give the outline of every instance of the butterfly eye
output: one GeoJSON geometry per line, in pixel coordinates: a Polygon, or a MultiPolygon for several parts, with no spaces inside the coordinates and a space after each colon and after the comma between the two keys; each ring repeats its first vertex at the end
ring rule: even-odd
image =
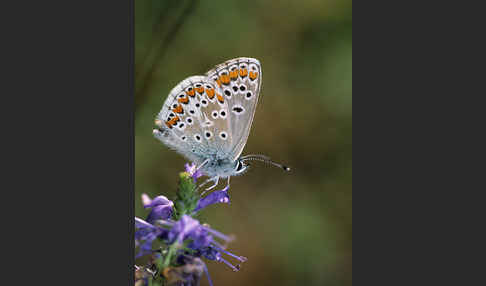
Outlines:
{"type": "Polygon", "coordinates": [[[219,136],[220,136],[221,139],[226,140],[227,138],[227,133],[225,132],[220,132],[219,136]]]}

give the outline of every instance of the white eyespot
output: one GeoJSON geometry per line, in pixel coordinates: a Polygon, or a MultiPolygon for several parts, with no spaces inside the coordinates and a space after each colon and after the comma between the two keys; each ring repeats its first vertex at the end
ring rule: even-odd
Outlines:
{"type": "Polygon", "coordinates": [[[206,86],[206,89],[211,89],[214,87],[210,86],[212,85],[206,84],[205,88],[206,86]]]}
{"type": "Polygon", "coordinates": [[[176,103],[175,102],[172,106],[173,108],[177,108],[178,104],[176,103]]]}
{"type": "Polygon", "coordinates": [[[239,66],[240,69],[246,69],[247,68],[247,64],[245,63],[240,63],[239,66]]]}
{"type": "Polygon", "coordinates": [[[185,94],[181,94],[177,97],[181,98],[185,97],[185,94]]]}
{"type": "Polygon", "coordinates": [[[251,91],[247,91],[244,95],[246,100],[251,100],[253,97],[253,93],[251,91]]]}
{"type": "Polygon", "coordinates": [[[205,134],[206,139],[210,139],[213,135],[211,131],[205,131],[204,136],[205,134]]]}
{"type": "Polygon", "coordinates": [[[225,89],[224,92],[225,96],[229,99],[230,99],[232,94],[230,90],[229,89],[225,89]]]}
{"type": "Polygon", "coordinates": [[[208,101],[205,99],[203,99],[201,100],[201,104],[203,107],[207,107],[208,105],[208,101]]]}
{"type": "Polygon", "coordinates": [[[200,108],[201,106],[201,105],[198,101],[195,105],[196,108],[200,108]]]}
{"type": "Polygon", "coordinates": [[[192,125],[194,121],[193,120],[191,117],[187,117],[189,118],[185,118],[187,119],[185,120],[188,125],[192,125]]]}
{"type": "Polygon", "coordinates": [[[243,114],[245,111],[245,110],[242,106],[238,105],[236,105],[232,107],[232,112],[237,115],[243,114]]]}
{"type": "Polygon", "coordinates": [[[190,110],[189,113],[191,114],[195,114],[195,110],[190,110]]]}
{"type": "Polygon", "coordinates": [[[249,66],[249,70],[255,72],[259,69],[258,68],[256,64],[251,63],[249,66]]]}
{"type": "Polygon", "coordinates": [[[198,88],[202,86],[200,83],[196,83],[195,86],[196,87],[198,88]]]}
{"type": "Polygon", "coordinates": [[[239,67],[237,65],[233,65],[229,68],[230,71],[234,71],[239,67]]]}
{"type": "Polygon", "coordinates": [[[195,134],[194,137],[194,138],[197,142],[201,142],[201,138],[202,139],[200,135],[199,134],[195,134]]]}
{"type": "Polygon", "coordinates": [[[227,140],[228,137],[226,132],[222,131],[224,132],[220,132],[219,135],[219,137],[223,140],[227,140]]]}
{"type": "Polygon", "coordinates": [[[224,69],[219,72],[219,76],[226,75],[228,75],[228,71],[225,69],[224,69]]]}
{"type": "Polygon", "coordinates": [[[222,109],[224,110],[221,110],[219,114],[221,118],[225,119],[227,117],[227,113],[226,110],[222,109]]]}
{"type": "Polygon", "coordinates": [[[218,112],[217,111],[213,111],[211,114],[211,116],[214,118],[212,119],[217,119],[218,117],[218,112]]]}
{"type": "Polygon", "coordinates": [[[185,91],[189,91],[189,92],[193,90],[193,87],[189,87],[185,89],[187,90],[185,91]]]}
{"type": "Polygon", "coordinates": [[[233,91],[234,95],[235,94],[237,93],[239,89],[237,85],[232,85],[232,87],[231,87],[233,91]]]}
{"type": "Polygon", "coordinates": [[[241,84],[239,88],[240,91],[243,92],[247,90],[247,89],[246,85],[242,84],[241,84]]]}
{"type": "Polygon", "coordinates": [[[187,142],[187,136],[184,135],[180,137],[181,140],[185,142],[186,140],[187,142]]]}
{"type": "Polygon", "coordinates": [[[217,81],[218,80],[218,76],[216,75],[212,77],[213,81],[217,81]]]}

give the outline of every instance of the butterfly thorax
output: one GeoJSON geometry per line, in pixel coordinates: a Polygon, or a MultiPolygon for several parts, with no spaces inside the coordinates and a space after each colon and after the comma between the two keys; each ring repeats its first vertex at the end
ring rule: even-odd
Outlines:
{"type": "Polygon", "coordinates": [[[209,177],[213,177],[218,176],[224,178],[235,175],[239,165],[240,164],[238,160],[234,161],[228,160],[230,159],[225,159],[213,158],[204,166],[200,170],[203,174],[209,177]]]}

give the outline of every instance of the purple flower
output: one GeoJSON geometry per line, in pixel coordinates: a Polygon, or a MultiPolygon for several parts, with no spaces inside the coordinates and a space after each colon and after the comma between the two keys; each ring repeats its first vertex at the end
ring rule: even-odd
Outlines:
{"type": "Polygon", "coordinates": [[[186,240],[191,240],[187,247],[195,251],[196,256],[202,256],[208,259],[224,263],[235,271],[239,271],[239,265],[234,266],[228,261],[221,257],[223,253],[234,258],[241,262],[247,261],[245,257],[235,255],[225,250],[218,242],[214,240],[213,236],[218,238],[226,242],[230,242],[232,238],[221,233],[204,225],[201,225],[198,221],[187,215],[183,215],[179,221],[173,224],[172,228],[168,234],[168,243],[178,242],[180,244],[186,240]]]}
{"type": "Polygon", "coordinates": [[[139,251],[136,257],[137,258],[141,256],[153,253],[152,246],[154,240],[158,238],[163,239],[167,238],[168,230],[151,224],[135,216],[135,229],[136,227],[135,236],[135,243],[138,248],[139,246],[139,251]]]}
{"type": "Polygon", "coordinates": [[[168,242],[171,243],[178,242],[176,243],[182,244],[187,238],[191,238],[198,235],[199,231],[197,230],[201,227],[198,221],[187,215],[183,215],[180,220],[175,223],[174,224],[168,234],[168,242]]]}
{"type": "Polygon", "coordinates": [[[169,219],[172,215],[173,211],[173,206],[174,206],[173,202],[169,200],[164,196],[157,196],[152,200],[147,194],[142,194],[142,201],[145,208],[151,208],[151,211],[148,216],[146,222],[153,224],[157,220],[165,220],[169,219]]]}
{"type": "Polygon", "coordinates": [[[187,162],[185,165],[185,171],[190,174],[194,181],[194,183],[196,182],[198,178],[202,176],[202,173],[198,170],[196,169],[197,167],[195,163],[192,163],[190,166],[187,162]]]}
{"type": "Polygon", "coordinates": [[[196,207],[194,211],[198,211],[212,204],[219,203],[230,203],[230,200],[228,192],[229,186],[226,186],[223,190],[215,191],[204,197],[199,200],[196,207]]]}

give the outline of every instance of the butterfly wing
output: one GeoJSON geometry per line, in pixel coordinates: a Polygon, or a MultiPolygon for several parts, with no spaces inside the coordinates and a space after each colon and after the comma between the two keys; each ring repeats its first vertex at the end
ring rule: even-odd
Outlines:
{"type": "Polygon", "coordinates": [[[259,97],[262,79],[261,66],[259,61],[253,58],[242,58],[231,59],[222,64],[217,66],[205,74],[215,83],[227,101],[227,108],[229,112],[229,126],[228,128],[231,132],[231,145],[228,150],[232,161],[236,160],[241,154],[248,138],[259,97]]]}
{"type": "Polygon", "coordinates": [[[230,150],[233,140],[228,118],[229,117],[228,102],[222,94],[216,83],[204,76],[192,76],[180,82],[177,86],[173,88],[156,118],[156,124],[159,128],[154,131],[154,136],[172,149],[178,152],[191,161],[199,164],[212,155],[221,154],[222,150],[230,150]]]}

